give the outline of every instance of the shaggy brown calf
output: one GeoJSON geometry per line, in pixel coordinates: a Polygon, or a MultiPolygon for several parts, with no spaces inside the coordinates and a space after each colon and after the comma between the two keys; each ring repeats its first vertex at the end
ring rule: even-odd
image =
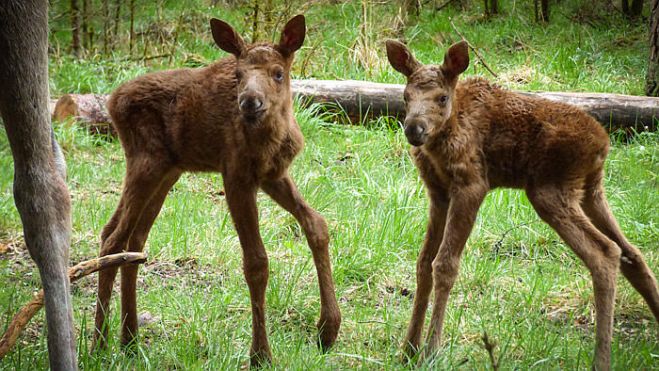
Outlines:
{"type": "MultiPolygon", "coordinates": [[[[328,247],[329,237],[325,220],[304,201],[288,173],[288,167],[303,146],[303,136],[294,118],[290,85],[290,71],[295,51],[302,46],[306,30],[304,17],[298,14],[285,25],[279,44],[262,43],[247,45],[229,25],[217,19],[211,20],[212,34],[217,45],[233,55],[204,68],[175,70],[145,75],[123,85],[114,92],[109,101],[108,107],[126,155],[127,168],[124,189],[116,211],[101,233],[101,256],[125,250],[140,251],[169,191],[184,171],[212,171],[222,173],[228,206],[243,250],[244,274],[249,287],[252,306],[252,330],[251,363],[255,365],[272,360],[265,325],[265,293],[268,277],[268,259],[259,231],[256,197],[259,187],[296,218],[303,228],[313,255],[320,286],[321,312],[318,324],[320,347],[329,348],[337,337],[341,319],[332,279],[328,247]]],[[[122,343],[130,343],[137,334],[136,293],[137,267],[121,267],[122,343]]],[[[116,270],[100,272],[96,316],[96,343],[104,347],[107,334],[105,322],[116,270]]]]}
{"type": "Polygon", "coordinates": [[[413,147],[411,153],[427,188],[430,201],[430,217],[426,238],[417,263],[417,286],[412,315],[404,345],[407,355],[412,356],[418,349],[430,292],[434,282],[435,300],[424,358],[438,351],[448,296],[456,278],[461,254],[474,223],[480,205],[489,190],[498,187],[524,188],[538,215],[552,227],[583,261],[591,273],[594,287],[596,314],[596,344],[594,365],[597,370],[609,370],[617,269],[621,269],[634,288],[644,297],[655,317],[659,320],[659,293],[654,275],[645,262],[640,251],[626,240],[611,212],[605,198],[603,184],[603,167],[609,147],[609,136],[595,120],[575,107],[520,95],[499,88],[482,79],[471,79],[458,83],[458,76],[467,68],[469,61],[467,45],[463,41],[450,47],[441,66],[421,65],[403,43],[389,40],[386,45],[388,58],[392,66],[407,77],[404,99],[406,103],[405,134],[413,147]]]}

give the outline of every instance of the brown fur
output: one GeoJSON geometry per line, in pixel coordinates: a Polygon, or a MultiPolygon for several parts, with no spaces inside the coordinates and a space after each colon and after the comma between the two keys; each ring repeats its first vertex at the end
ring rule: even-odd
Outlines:
{"type": "MultiPolygon", "coordinates": [[[[268,259],[259,233],[256,194],[259,186],[299,221],[307,237],[318,273],[321,294],[320,345],[326,349],[335,342],[340,324],[340,314],[335,296],[328,250],[329,237],[325,220],[304,201],[288,174],[288,167],[303,146],[303,137],[293,115],[289,73],[295,50],[301,46],[305,31],[304,18],[298,15],[287,24],[278,45],[264,43],[245,45],[240,37],[226,23],[216,20],[210,21],[214,37],[220,47],[235,54],[205,68],[176,70],[149,74],[122,85],[112,95],[107,105],[126,155],[127,169],[124,190],[117,210],[102,232],[101,256],[124,250],[141,251],[151,227],[170,189],[184,171],[212,171],[222,173],[228,205],[243,249],[244,271],[252,302],[253,341],[250,354],[253,365],[271,361],[271,354],[265,330],[265,292],[268,276],[268,259]]],[[[127,345],[137,334],[137,322],[135,293],[136,267],[122,268],[122,342],[127,345]]],[[[96,321],[98,345],[104,345],[107,331],[104,325],[116,270],[100,273],[96,321]]]]}
{"type": "Polygon", "coordinates": [[[524,96],[507,91],[478,78],[458,83],[458,75],[466,69],[469,60],[466,42],[455,44],[449,50],[441,66],[422,66],[404,45],[395,41],[387,41],[387,52],[391,64],[408,78],[405,94],[406,106],[405,133],[413,146],[411,153],[430,196],[430,218],[426,238],[417,263],[417,287],[412,316],[404,346],[409,357],[418,349],[430,292],[434,282],[435,299],[424,357],[431,355],[438,350],[448,295],[457,276],[460,256],[472,228],[479,207],[488,191],[497,187],[525,188],[530,201],[541,218],[551,226],[585,263],[593,278],[596,313],[596,345],[594,367],[599,370],[609,369],[617,270],[618,266],[636,290],[644,297],[655,317],[659,320],[659,293],[654,275],[645,262],[639,250],[625,239],[607,204],[603,186],[603,168],[609,145],[608,133],[591,117],[573,106],[524,96]]]}

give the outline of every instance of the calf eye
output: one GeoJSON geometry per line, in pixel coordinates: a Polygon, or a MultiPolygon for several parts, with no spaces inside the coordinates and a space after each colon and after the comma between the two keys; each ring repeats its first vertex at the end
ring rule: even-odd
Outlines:
{"type": "Polygon", "coordinates": [[[243,75],[242,71],[238,70],[236,70],[235,75],[236,80],[240,81],[241,79],[242,81],[243,75]]]}
{"type": "Polygon", "coordinates": [[[438,97],[438,101],[440,105],[445,105],[448,101],[448,96],[444,95],[442,95],[438,97]]]}
{"type": "Polygon", "coordinates": [[[284,75],[283,71],[279,70],[276,70],[273,75],[273,79],[278,82],[282,82],[284,77],[284,75]]]}

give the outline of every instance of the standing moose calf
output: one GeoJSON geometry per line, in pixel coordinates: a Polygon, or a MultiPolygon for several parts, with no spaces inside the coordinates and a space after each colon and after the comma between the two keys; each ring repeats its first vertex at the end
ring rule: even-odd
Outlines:
{"type": "MultiPolygon", "coordinates": [[[[288,173],[288,167],[303,145],[303,136],[294,118],[290,82],[290,71],[295,51],[302,46],[306,30],[304,17],[298,14],[285,25],[279,44],[261,43],[247,45],[237,33],[225,22],[215,19],[210,22],[213,38],[219,47],[233,55],[204,68],[167,71],[145,75],[123,85],[113,93],[108,103],[108,109],[125,152],[127,168],[123,191],[116,211],[101,233],[101,256],[125,250],[140,251],[169,191],[184,171],[213,171],[222,173],[228,206],[243,250],[244,273],[249,288],[252,308],[252,344],[250,352],[251,365],[270,362],[271,356],[265,325],[265,293],[268,277],[268,259],[259,231],[256,197],[259,187],[296,218],[303,228],[313,255],[320,286],[321,312],[318,324],[320,347],[329,348],[337,337],[341,319],[336,299],[328,250],[329,236],[325,220],[304,201],[288,173]]],[[[136,294],[137,267],[121,267],[122,344],[129,344],[137,335],[136,294]]],[[[117,269],[103,271],[99,274],[95,345],[105,347],[107,334],[105,322],[114,279],[117,269]]]]}
{"type": "Polygon", "coordinates": [[[596,343],[594,367],[599,370],[609,370],[617,271],[619,267],[635,289],[644,297],[656,319],[659,320],[659,292],[655,278],[638,249],[626,240],[611,212],[605,198],[603,184],[603,167],[609,147],[609,136],[595,120],[575,107],[520,95],[499,88],[482,79],[469,79],[458,84],[458,76],[467,69],[469,61],[467,43],[461,42],[450,47],[441,66],[421,65],[403,43],[391,40],[386,43],[388,59],[394,68],[407,77],[404,98],[406,107],[405,134],[412,147],[411,154],[427,188],[430,201],[430,217],[425,241],[417,261],[417,286],[412,315],[404,345],[407,355],[412,357],[418,349],[430,292],[434,282],[434,303],[426,349],[421,356],[428,357],[438,350],[448,296],[456,278],[461,254],[474,223],[480,205],[489,190],[498,187],[524,188],[538,215],[550,225],[583,261],[590,271],[594,286],[596,317],[596,343]]]}

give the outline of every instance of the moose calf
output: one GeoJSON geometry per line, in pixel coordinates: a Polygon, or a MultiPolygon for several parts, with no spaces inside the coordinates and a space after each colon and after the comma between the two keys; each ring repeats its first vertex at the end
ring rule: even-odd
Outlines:
{"type": "MultiPolygon", "coordinates": [[[[253,366],[272,360],[265,325],[265,293],[268,277],[268,259],[259,231],[256,195],[259,187],[296,218],[303,228],[313,255],[320,286],[321,312],[318,324],[320,347],[329,348],[337,337],[341,319],[332,279],[328,247],[329,236],[325,219],[304,201],[288,173],[288,167],[303,145],[303,136],[294,118],[290,82],[290,71],[295,51],[302,46],[306,30],[304,17],[298,14],[285,25],[279,44],[262,43],[248,44],[225,22],[215,19],[210,22],[213,38],[219,47],[233,55],[204,68],[175,70],[149,74],[124,84],[113,93],[108,103],[108,109],[125,152],[127,168],[123,191],[116,211],[101,233],[101,256],[125,250],[140,251],[169,191],[184,171],[213,171],[222,173],[228,206],[243,250],[244,272],[249,289],[252,307],[252,342],[250,357],[253,366]]],[[[122,344],[130,343],[137,334],[136,293],[137,267],[121,267],[122,344]]],[[[117,269],[102,271],[99,276],[96,320],[96,346],[105,346],[107,331],[105,324],[114,279],[117,269]]]]}
{"type": "Polygon", "coordinates": [[[659,293],[654,275],[645,262],[640,251],[626,240],[608,206],[603,187],[603,168],[609,145],[608,134],[593,118],[573,106],[516,94],[499,88],[482,79],[474,78],[458,83],[458,76],[467,69],[469,61],[467,44],[461,41],[449,48],[442,65],[421,65],[403,43],[389,40],[386,44],[388,58],[393,68],[407,77],[404,98],[406,107],[405,134],[412,147],[411,154],[427,188],[430,201],[430,217],[425,241],[417,261],[417,286],[412,315],[404,345],[407,355],[412,356],[418,349],[430,292],[433,286],[435,298],[426,348],[422,356],[428,357],[438,350],[448,296],[457,276],[460,257],[473,225],[480,205],[489,190],[498,187],[523,188],[540,217],[551,226],[583,261],[591,272],[594,288],[596,315],[596,342],[594,367],[599,370],[609,370],[617,271],[619,267],[632,285],[644,298],[655,317],[659,321],[659,293]]]}

